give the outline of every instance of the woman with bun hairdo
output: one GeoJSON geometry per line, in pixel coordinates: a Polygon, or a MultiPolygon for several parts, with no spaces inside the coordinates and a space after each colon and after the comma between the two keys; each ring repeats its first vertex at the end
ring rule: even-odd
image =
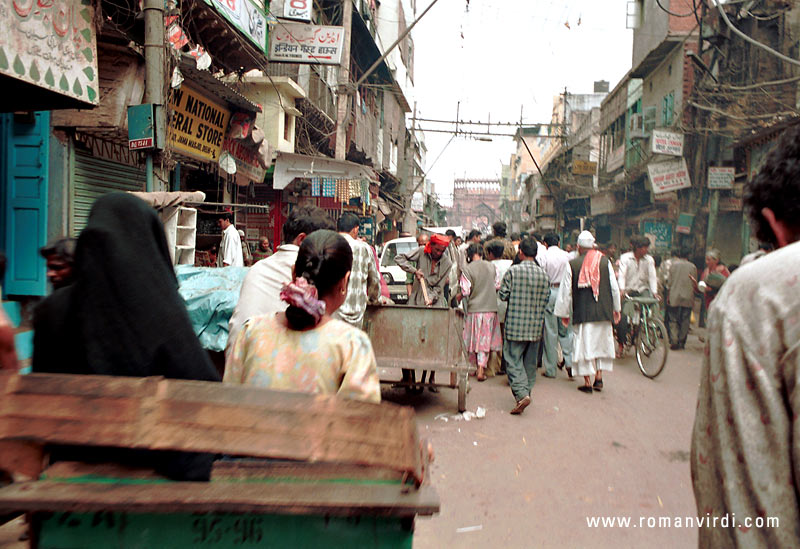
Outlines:
{"type": "Polygon", "coordinates": [[[289,305],[285,312],[249,318],[234,342],[223,381],[280,390],[324,394],[336,394],[345,398],[375,402],[380,402],[380,389],[375,356],[369,339],[365,332],[331,316],[345,301],[352,262],[352,251],[347,241],[335,231],[318,230],[306,237],[300,246],[293,272],[293,282],[285,285],[279,296],[289,305]]]}

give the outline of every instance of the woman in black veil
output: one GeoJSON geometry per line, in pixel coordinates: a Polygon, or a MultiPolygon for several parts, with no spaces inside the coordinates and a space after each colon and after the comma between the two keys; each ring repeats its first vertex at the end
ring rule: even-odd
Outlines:
{"type": "MultiPolygon", "coordinates": [[[[110,193],[99,198],[92,208],[87,225],[78,238],[74,268],[74,284],[56,291],[38,306],[34,315],[34,352],[32,370],[36,372],[128,376],[136,377],[159,376],[176,379],[220,381],[220,377],[193,332],[185,306],[178,293],[178,287],[161,222],[153,209],[139,198],[123,193],[110,193]]],[[[153,466],[158,472],[171,478],[185,480],[208,480],[212,459],[211,455],[155,451],[84,448],[59,448],[53,452],[54,460],[111,461],[153,466]]]]}

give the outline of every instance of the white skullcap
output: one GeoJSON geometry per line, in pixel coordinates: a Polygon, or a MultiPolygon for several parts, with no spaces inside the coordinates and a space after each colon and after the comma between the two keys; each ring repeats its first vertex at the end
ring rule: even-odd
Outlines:
{"type": "Polygon", "coordinates": [[[593,248],[595,243],[595,239],[593,235],[588,231],[584,231],[579,234],[577,241],[577,245],[580,247],[589,249],[593,248]]]}

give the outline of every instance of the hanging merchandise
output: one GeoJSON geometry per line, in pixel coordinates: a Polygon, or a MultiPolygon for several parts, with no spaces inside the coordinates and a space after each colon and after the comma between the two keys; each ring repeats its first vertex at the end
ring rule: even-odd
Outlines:
{"type": "Polygon", "coordinates": [[[179,50],[181,49],[189,43],[189,39],[178,22],[178,16],[169,16],[164,19],[167,29],[167,36],[168,40],[174,49],[179,50]]]}
{"type": "Polygon", "coordinates": [[[366,206],[370,206],[369,181],[366,179],[362,179],[360,182],[361,190],[361,194],[360,192],[362,203],[366,206]]]}
{"type": "Polygon", "coordinates": [[[311,197],[317,197],[321,195],[320,177],[313,177],[311,181],[311,197]]]}
{"type": "Polygon", "coordinates": [[[242,139],[247,138],[250,134],[255,121],[255,117],[247,113],[241,112],[236,112],[231,117],[228,136],[229,138],[238,139],[242,139]]]}
{"type": "Polygon", "coordinates": [[[180,87],[185,78],[183,76],[177,65],[172,72],[171,83],[171,88],[175,89],[180,87]]]}
{"type": "Polygon", "coordinates": [[[361,190],[360,181],[356,179],[348,180],[348,200],[355,198],[361,198],[361,190]]]}
{"type": "Polygon", "coordinates": [[[227,151],[223,151],[220,156],[219,163],[221,169],[227,174],[232,175],[236,173],[236,162],[233,156],[227,151]]]}
{"type": "Polygon", "coordinates": [[[349,184],[348,180],[344,179],[336,179],[336,199],[340,202],[345,203],[349,201],[349,184]]]}
{"type": "Polygon", "coordinates": [[[322,197],[335,198],[336,196],[336,184],[334,179],[330,177],[323,177],[322,180],[322,197]]]}

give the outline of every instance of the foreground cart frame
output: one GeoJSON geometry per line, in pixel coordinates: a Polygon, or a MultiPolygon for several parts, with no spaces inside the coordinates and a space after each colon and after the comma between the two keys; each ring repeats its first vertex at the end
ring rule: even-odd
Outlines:
{"type": "Polygon", "coordinates": [[[463,312],[458,309],[432,308],[409,306],[369,306],[366,312],[364,328],[371,340],[381,374],[381,382],[400,387],[428,387],[433,386],[455,388],[458,392],[458,412],[466,411],[466,397],[468,390],[468,375],[475,367],[470,365],[464,351],[462,334],[464,321],[463,312]],[[449,383],[428,383],[401,381],[389,376],[388,369],[411,369],[417,371],[417,379],[421,379],[420,372],[427,370],[449,374],[449,383]]]}
{"type": "Polygon", "coordinates": [[[412,547],[414,517],[439,512],[438,498],[426,481],[429,456],[417,439],[413,409],[385,403],[379,405],[318,396],[272,391],[215,383],[97,376],[1,374],[0,379],[0,468],[35,478],[0,489],[0,512],[27,512],[31,518],[33,547],[271,547],[357,546],[362,547],[412,547]],[[204,452],[261,458],[217,461],[210,482],[174,482],[155,476],[152,471],[124,469],[114,465],[57,463],[40,474],[49,444],[58,444],[204,452]]]}

